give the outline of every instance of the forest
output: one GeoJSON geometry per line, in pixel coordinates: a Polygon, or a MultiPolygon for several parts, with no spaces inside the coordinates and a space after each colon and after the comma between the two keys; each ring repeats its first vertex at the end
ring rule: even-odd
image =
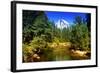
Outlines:
{"type": "Polygon", "coordinates": [[[86,13],[85,19],[81,16],[75,16],[73,23],[73,25],[71,25],[66,28],[59,28],[55,25],[54,21],[50,21],[45,12],[46,11],[39,11],[23,10],[22,17],[23,17],[22,22],[23,20],[22,35],[22,58],[23,63],[34,62],[39,62],[54,61],[77,60],[86,60],[91,58],[91,15],[88,13],[86,13]]]}

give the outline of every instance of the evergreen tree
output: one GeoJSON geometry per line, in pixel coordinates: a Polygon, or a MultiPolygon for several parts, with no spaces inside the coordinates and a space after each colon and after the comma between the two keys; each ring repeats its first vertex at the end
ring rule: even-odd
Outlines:
{"type": "Polygon", "coordinates": [[[76,16],[75,19],[74,24],[76,24],[80,25],[84,22],[83,21],[81,16],[76,16]]]}
{"type": "Polygon", "coordinates": [[[46,15],[45,16],[45,12],[41,11],[23,11],[23,42],[29,42],[36,36],[42,36],[43,38],[43,34],[45,38],[49,38],[49,40],[53,39],[51,37],[52,33],[51,35],[52,31],[52,29],[51,24],[48,23],[48,19],[46,15]]]}
{"type": "Polygon", "coordinates": [[[89,49],[89,43],[90,45],[89,39],[90,41],[89,32],[87,26],[84,24],[80,24],[82,25],[75,25],[71,27],[71,33],[70,42],[76,46],[75,49],[85,50],[89,49]]]}

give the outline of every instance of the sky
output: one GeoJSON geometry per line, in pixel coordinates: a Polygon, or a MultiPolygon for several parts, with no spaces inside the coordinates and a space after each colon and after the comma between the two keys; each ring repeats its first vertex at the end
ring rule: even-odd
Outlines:
{"type": "Polygon", "coordinates": [[[83,13],[69,12],[57,12],[49,11],[45,11],[46,14],[49,20],[55,22],[53,23],[58,23],[56,22],[60,19],[63,19],[67,21],[69,24],[73,24],[73,22],[76,16],[81,16],[82,18],[86,18],[85,17],[87,13],[83,13]]]}

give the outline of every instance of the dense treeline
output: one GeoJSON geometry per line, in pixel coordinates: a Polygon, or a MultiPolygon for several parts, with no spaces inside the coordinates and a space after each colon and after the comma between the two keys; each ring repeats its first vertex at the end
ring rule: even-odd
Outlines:
{"type": "Polygon", "coordinates": [[[91,50],[90,43],[90,14],[88,14],[86,15],[86,19],[83,19],[83,18],[79,16],[75,17],[75,21],[74,22],[73,20],[74,24],[67,28],[60,29],[56,27],[54,22],[49,21],[49,20],[46,15],[44,11],[31,11],[23,10],[23,62],[32,62],[47,61],[64,60],[69,60],[73,59],[66,54],[69,54],[68,50],[74,49],[75,50],[81,50],[86,51],[86,50],[90,51],[91,50]]]}

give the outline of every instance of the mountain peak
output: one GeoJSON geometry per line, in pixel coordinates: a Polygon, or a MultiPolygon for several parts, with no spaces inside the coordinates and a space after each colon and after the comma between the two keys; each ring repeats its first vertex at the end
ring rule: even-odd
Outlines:
{"type": "Polygon", "coordinates": [[[59,19],[56,24],[55,24],[57,28],[63,29],[64,28],[68,28],[69,26],[69,25],[68,21],[67,21],[63,19],[59,19]]]}

